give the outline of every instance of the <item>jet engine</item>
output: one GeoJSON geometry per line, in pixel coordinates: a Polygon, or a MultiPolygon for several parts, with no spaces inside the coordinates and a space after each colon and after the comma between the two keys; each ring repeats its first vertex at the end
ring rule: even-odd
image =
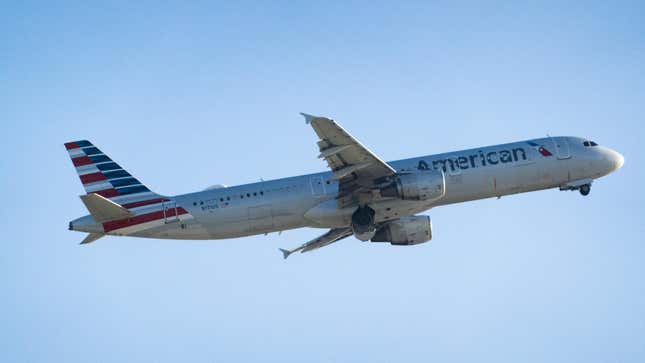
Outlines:
{"type": "Polygon", "coordinates": [[[388,197],[400,198],[404,200],[411,200],[424,201],[434,199],[438,199],[444,196],[445,192],[445,178],[442,170],[423,170],[418,172],[407,174],[402,174],[397,176],[392,183],[381,189],[381,196],[388,197]]]}
{"type": "Polygon", "coordinates": [[[352,230],[356,238],[362,241],[367,241],[371,239],[376,231],[375,216],[375,211],[371,208],[366,205],[365,206],[361,206],[352,214],[351,225],[352,230]]]}
{"type": "Polygon", "coordinates": [[[371,239],[372,242],[389,242],[393,245],[414,245],[424,243],[431,240],[432,236],[432,226],[430,217],[422,215],[420,216],[411,216],[390,222],[378,230],[371,239]]]}

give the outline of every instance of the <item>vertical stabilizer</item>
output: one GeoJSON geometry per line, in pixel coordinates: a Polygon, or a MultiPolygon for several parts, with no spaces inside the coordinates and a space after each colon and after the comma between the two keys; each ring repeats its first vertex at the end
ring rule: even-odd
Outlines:
{"type": "Polygon", "coordinates": [[[165,199],[152,191],[87,140],[64,143],[73,164],[87,194],[94,193],[112,201],[127,209],[142,205],[161,202],[165,199]]]}

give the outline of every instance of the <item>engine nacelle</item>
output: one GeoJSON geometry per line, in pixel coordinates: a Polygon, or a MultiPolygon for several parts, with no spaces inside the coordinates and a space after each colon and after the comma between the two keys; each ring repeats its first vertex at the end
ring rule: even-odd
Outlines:
{"type": "Polygon", "coordinates": [[[424,170],[417,172],[408,174],[404,174],[397,176],[393,183],[381,190],[381,196],[386,197],[391,197],[400,198],[406,200],[418,200],[422,201],[434,199],[439,199],[445,195],[445,178],[442,170],[424,170]]]}
{"type": "Polygon", "coordinates": [[[371,207],[367,206],[360,206],[352,215],[352,220],[351,227],[355,237],[362,241],[367,241],[371,239],[374,235],[376,231],[375,216],[375,211],[371,207]]]}
{"type": "Polygon", "coordinates": [[[414,245],[424,243],[430,241],[432,237],[432,225],[430,217],[421,215],[423,216],[411,216],[390,222],[376,232],[370,241],[375,242],[389,242],[393,245],[414,245]]]}

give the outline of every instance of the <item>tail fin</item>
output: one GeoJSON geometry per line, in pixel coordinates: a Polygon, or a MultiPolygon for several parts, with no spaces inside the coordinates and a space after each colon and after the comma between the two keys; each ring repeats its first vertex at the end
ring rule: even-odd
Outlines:
{"type": "Polygon", "coordinates": [[[74,165],[87,194],[94,193],[106,198],[126,208],[162,201],[164,198],[153,192],[107,156],[86,139],[78,141],[65,143],[66,148],[74,165]]]}

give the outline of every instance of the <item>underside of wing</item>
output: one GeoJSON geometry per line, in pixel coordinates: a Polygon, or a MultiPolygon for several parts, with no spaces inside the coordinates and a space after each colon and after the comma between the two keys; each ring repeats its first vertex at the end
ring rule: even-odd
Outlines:
{"type": "Polygon", "coordinates": [[[283,254],[284,259],[288,258],[292,253],[300,251],[302,253],[314,250],[328,245],[338,241],[352,235],[352,230],[349,228],[339,228],[337,229],[331,229],[326,233],[292,250],[280,249],[283,254]]]}

